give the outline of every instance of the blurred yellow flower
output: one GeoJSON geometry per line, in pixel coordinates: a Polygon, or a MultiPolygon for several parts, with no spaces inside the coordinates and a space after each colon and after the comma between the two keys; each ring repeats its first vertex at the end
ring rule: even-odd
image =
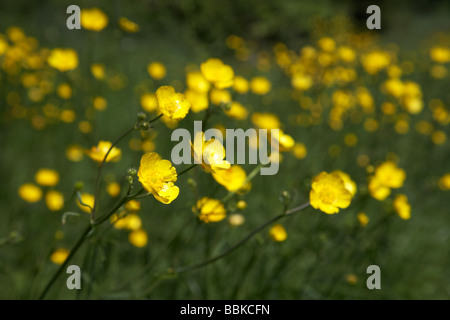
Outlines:
{"type": "Polygon", "coordinates": [[[304,91],[310,89],[313,84],[313,79],[308,75],[300,73],[294,73],[291,79],[291,83],[294,88],[298,90],[304,91]]]}
{"type": "Polygon", "coordinates": [[[142,226],[142,221],[140,217],[136,214],[134,213],[130,213],[125,215],[122,213],[120,214],[115,214],[111,216],[110,220],[116,229],[126,229],[131,231],[140,229],[142,226]]]}
{"type": "Polygon", "coordinates": [[[436,46],[430,49],[430,56],[433,61],[440,63],[445,63],[450,62],[450,48],[448,48],[440,46],[436,46]]]}
{"type": "Polygon", "coordinates": [[[170,161],[161,159],[161,157],[156,153],[150,152],[144,154],[141,159],[138,174],[139,180],[145,189],[150,193],[159,201],[165,204],[169,204],[176,199],[179,193],[179,188],[173,184],[177,179],[177,174],[176,170],[172,165],[170,161]]]}
{"type": "Polygon", "coordinates": [[[230,168],[222,170],[217,170],[212,173],[213,177],[216,181],[216,182],[225,187],[228,191],[233,192],[237,191],[244,187],[244,184],[247,178],[246,172],[241,166],[237,165],[232,165],[230,168]]]}
{"type": "Polygon", "coordinates": [[[46,193],[45,197],[45,201],[48,209],[52,211],[58,211],[62,209],[64,205],[64,199],[63,194],[59,192],[54,190],[51,190],[46,193]]]}
{"type": "Polygon", "coordinates": [[[57,95],[63,99],[70,99],[72,95],[72,89],[70,85],[66,83],[62,83],[64,84],[60,84],[57,88],[57,95]]]}
{"type": "Polygon", "coordinates": [[[224,64],[222,60],[215,58],[209,58],[206,62],[202,63],[200,67],[201,71],[204,76],[209,82],[213,83],[216,88],[221,89],[227,88],[233,85],[234,80],[234,72],[231,66],[224,64]]]}
{"type": "Polygon", "coordinates": [[[225,114],[231,118],[237,120],[243,120],[247,118],[248,116],[248,112],[246,108],[241,104],[238,102],[232,102],[227,110],[226,108],[225,110],[225,114]]]}
{"type": "Polygon", "coordinates": [[[370,219],[369,218],[364,212],[361,212],[357,214],[357,219],[360,225],[364,227],[368,224],[370,219]]]}
{"type": "Polygon", "coordinates": [[[224,89],[219,89],[215,88],[210,91],[210,99],[213,104],[217,105],[226,104],[232,101],[232,98],[230,92],[224,89]]]}
{"type": "Polygon", "coordinates": [[[77,162],[82,160],[84,155],[84,150],[82,146],[80,145],[75,145],[77,144],[73,145],[69,145],[66,150],[65,154],[66,154],[67,159],[71,160],[69,161],[77,162]]]}
{"type": "Polygon", "coordinates": [[[207,79],[205,78],[201,72],[195,71],[197,72],[190,72],[187,74],[186,81],[188,88],[197,92],[204,93],[208,92],[211,86],[207,79]]]}
{"type": "Polygon", "coordinates": [[[140,99],[140,103],[143,109],[148,112],[152,112],[156,110],[158,107],[158,101],[156,95],[157,94],[149,93],[145,93],[141,95],[140,99]]]}
{"type": "Polygon", "coordinates": [[[383,51],[377,50],[376,50],[362,56],[361,61],[362,64],[365,70],[368,74],[373,75],[384,69],[389,66],[391,59],[389,53],[383,51]]]}
{"type": "Polygon", "coordinates": [[[108,16],[101,10],[97,8],[92,8],[88,9],[82,9],[81,12],[81,26],[85,29],[95,31],[100,31],[105,28],[108,24],[108,16]]]}
{"type": "Polygon", "coordinates": [[[148,73],[152,78],[156,80],[160,80],[164,78],[166,75],[166,67],[160,62],[153,62],[149,64],[147,68],[148,73]]]}
{"type": "Polygon", "coordinates": [[[236,76],[234,79],[233,90],[241,94],[247,93],[249,89],[249,82],[244,77],[240,76],[236,76]]]}
{"type": "Polygon", "coordinates": [[[44,186],[53,186],[59,183],[59,175],[57,171],[52,169],[42,168],[43,169],[39,169],[35,175],[35,180],[39,185],[44,186]]]}
{"type": "Polygon", "coordinates": [[[72,70],[78,67],[78,56],[76,51],[72,49],[53,49],[47,59],[48,64],[52,67],[62,72],[72,70]]]}
{"type": "Polygon", "coordinates": [[[245,218],[243,215],[239,214],[233,214],[229,216],[228,221],[230,225],[234,227],[237,226],[243,225],[245,222],[245,218]]]}
{"type": "Polygon", "coordinates": [[[236,207],[239,210],[244,210],[247,206],[247,205],[246,201],[242,200],[241,200],[237,202],[236,207]]]}
{"type": "Polygon", "coordinates": [[[125,204],[125,209],[127,212],[134,213],[140,210],[141,208],[141,203],[137,200],[134,199],[129,201],[125,204]]]}
{"type": "Polygon", "coordinates": [[[120,184],[116,182],[111,182],[107,184],[106,189],[108,194],[112,197],[117,197],[120,193],[121,187],[120,189],[120,184]]]}
{"type": "Polygon", "coordinates": [[[411,207],[408,201],[408,200],[407,196],[403,194],[400,194],[395,197],[393,205],[395,210],[401,219],[406,220],[410,219],[411,215],[411,207]]]}
{"type": "Polygon", "coordinates": [[[53,263],[60,265],[64,263],[69,255],[70,251],[64,248],[60,248],[58,249],[57,249],[51,254],[50,259],[53,263]]]}
{"type": "Polygon", "coordinates": [[[338,52],[339,58],[343,61],[349,63],[354,61],[356,57],[356,55],[355,51],[351,48],[347,46],[341,46],[343,47],[339,47],[338,52]]]}
{"type": "Polygon", "coordinates": [[[77,200],[77,204],[80,209],[85,212],[90,214],[91,212],[91,208],[95,207],[94,206],[95,199],[94,195],[87,193],[83,193],[80,195],[82,203],[86,205],[82,205],[79,200],[78,198],[77,200]]]}
{"type": "Polygon", "coordinates": [[[347,188],[339,173],[335,172],[330,173],[322,172],[320,174],[313,178],[310,195],[310,202],[311,206],[328,214],[338,213],[340,208],[342,209],[346,208],[350,205],[352,197],[351,193],[347,188]]]}
{"type": "Polygon", "coordinates": [[[217,222],[221,221],[226,218],[226,210],[220,200],[212,199],[207,197],[203,197],[197,201],[196,206],[192,207],[193,212],[198,214],[198,218],[202,221],[206,223],[217,222]]]}
{"type": "Polygon", "coordinates": [[[194,159],[194,163],[200,164],[205,171],[213,173],[221,170],[230,168],[230,163],[225,160],[226,153],[225,149],[220,141],[213,138],[205,142],[205,136],[203,132],[197,132],[194,138],[194,143],[191,142],[192,155],[194,159]]]}
{"type": "Polygon", "coordinates": [[[104,98],[100,96],[96,96],[93,101],[93,105],[96,110],[102,111],[106,109],[107,107],[107,100],[104,98]]]}
{"type": "Polygon", "coordinates": [[[447,173],[439,179],[438,184],[439,188],[442,190],[447,191],[445,190],[450,190],[450,173],[447,173]]]}
{"type": "Polygon", "coordinates": [[[280,128],[281,124],[280,120],[279,120],[278,116],[272,113],[262,113],[256,112],[252,114],[251,119],[252,123],[256,126],[261,129],[276,129],[280,128]]]}
{"type": "MultiPolygon", "coordinates": [[[[295,140],[290,135],[286,134],[281,130],[279,132],[278,144],[279,146],[279,151],[291,151],[295,145],[295,140]]],[[[272,140],[276,138],[272,136],[272,140]]]]}
{"type": "Polygon", "coordinates": [[[259,95],[264,95],[271,91],[271,84],[269,80],[267,78],[259,76],[260,77],[255,77],[251,79],[250,84],[250,88],[253,93],[259,95]]]}
{"type": "Polygon", "coordinates": [[[30,183],[26,183],[26,184],[21,185],[18,190],[19,196],[24,200],[28,202],[33,203],[39,201],[42,197],[42,191],[39,187],[35,185],[30,183]]]}
{"type": "Polygon", "coordinates": [[[356,184],[347,173],[337,170],[333,171],[338,174],[344,183],[345,188],[351,193],[352,197],[356,194],[357,190],[357,186],[356,184]]]}
{"type": "Polygon", "coordinates": [[[130,33],[135,33],[139,31],[139,25],[136,23],[130,20],[125,17],[120,17],[119,20],[119,27],[124,31],[130,33]]]}
{"type": "Polygon", "coordinates": [[[92,74],[95,78],[99,80],[104,79],[105,75],[105,68],[103,64],[97,63],[93,63],[95,64],[92,64],[90,69],[92,74]]]}
{"type": "Polygon", "coordinates": [[[129,241],[132,245],[136,247],[141,248],[146,246],[148,242],[148,236],[146,231],[142,229],[138,229],[131,232],[130,231],[129,237],[129,241]]]}
{"type": "Polygon", "coordinates": [[[158,102],[160,112],[169,118],[173,120],[180,120],[184,118],[187,114],[191,106],[189,100],[187,100],[184,94],[180,93],[176,93],[174,88],[170,86],[161,86],[156,90],[156,95],[158,102]]]}
{"type": "Polygon", "coordinates": [[[191,107],[192,112],[197,113],[206,109],[209,107],[209,102],[207,93],[202,92],[190,89],[189,89],[185,91],[185,95],[188,100],[190,101],[191,107]]]}
{"type": "Polygon", "coordinates": [[[273,241],[280,242],[285,241],[287,238],[287,233],[284,227],[280,224],[276,224],[272,226],[269,232],[269,234],[273,241]]]}
{"type": "MultiPolygon", "coordinates": [[[[95,161],[99,163],[101,163],[105,157],[108,151],[111,147],[112,143],[108,141],[99,141],[98,145],[96,146],[92,146],[90,150],[85,151],[88,156],[95,161]]],[[[120,149],[116,147],[113,147],[109,153],[105,161],[106,162],[116,162],[120,160],[122,154],[120,149]]]]}
{"type": "Polygon", "coordinates": [[[398,167],[396,163],[392,161],[385,161],[375,169],[375,178],[384,186],[391,188],[399,188],[403,186],[404,181],[406,178],[406,174],[404,170],[398,167]]]}
{"type": "Polygon", "coordinates": [[[293,146],[292,152],[297,159],[304,159],[307,155],[307,149],[303,143],[295,143],[294,148],[293,146]]]}

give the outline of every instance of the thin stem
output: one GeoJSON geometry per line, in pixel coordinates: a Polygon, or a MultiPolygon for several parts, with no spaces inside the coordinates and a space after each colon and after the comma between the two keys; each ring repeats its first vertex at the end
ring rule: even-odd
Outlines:
{"type": "Polygon", "coordinates": [[[177,175],[178,177],[189,171],[195,167],[197,165],[195,164],[192,165],[182,171],[177,175]]]}
{"type": "Polygon", "coordinates": [[[98,196],[100,188],[101,182],[101,172],[104,165],[108,156],[111,151],[123,138],[136,129],[137,125],[136,124],[127,130],[114,141],[110,147],[102,160],[99,165],[97,172],[95,188],[94,199],[94,204],[91,215],[91,221],[94,222],[95,220],[95,213],[97,209],[98,205],[98,196]]]}
{"type": "Polygon", "coordinates": [[[176,269],[171,271],[174,273],[180,273],[188,271],[202,267],[212,263],[226,256],[242,245],[250,239],[256,234],[265,228],[269,225],[285,217],[293,214],[307,208],[310,204],[308,201],[307,203],[292,209],[281,214],[271,219],[260,226],[251,232],[245,237],[240,241],[222,253],[213,258],[204,261],[194,265],[176,268],[176,269]]]}
{"type": "Polygon", "coordinates": [[[162,112],[161,114],[157,116],[157,117],[153,119],[148,122],[150,124],[156,121],[162,117],[163,116],[162,112]]]}

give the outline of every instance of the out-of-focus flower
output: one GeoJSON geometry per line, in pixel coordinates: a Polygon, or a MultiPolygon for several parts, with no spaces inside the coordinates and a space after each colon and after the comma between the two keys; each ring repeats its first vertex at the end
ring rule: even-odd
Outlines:
{"type": "Polygon", "coordinates": [[[234,227],[237,226],[239,226],[245,223],[245,219],[243,215],[239,214],[231,214],[228,219],[229,224],[234,227]]]}
{"type": "Polygon", "coordinates": [[[226,108],[225,110],[225,114],[231,118],[232,118],[236,120],[243,120],[247,118],[248,116],[248,112],[246,108],[241,104],[238,102],[232,102],[227,110],[226,108]]]}
{"type": "Polygon", "coordinates": [[[96,110],[102,111],[106,109],[107,107],[107,100],[104,98],[100,96],[96,96],[93,101],[93,105],[96,110]]]}
{"type": "Polygon", "coordinates": [[[280,224],[276,224],[272,226],[269,232],[269,234],[273,241],[280,242],[285,241],[287,238],[287,233],[284,227],[280,224]]]}
{"type": "Polygon", "coordinates": [[[304,159],[307,155],[307,149],[304,144],[300,143],[295,143],[294,147],[292,148],[292,152],[297,159],[304,159]]]}
{"type": "Polygon", "coordinates": [[[132,245],[136,247],[141,248],[146,246],[148,242],[148,235],[146,231],[142,229],[138,229],[131,232],[130,231],[129,237],[129,241],[132,245]]]}
{"type": "Polygon", "coordinates": [[[148,112],[152,112],[156,110],[158,107],[158,101],[156,95],[157,94],[149,93],[145,93],[141,95],[140,100],[141,105],[144,110],[148,112]]]}
{"type": "Polygon", "coordinates": [[[398,188],[402,187],[405,179],[406,175],[405,171],[397,166],[394,161],[387,161],[379,165],[375,170],[375,174],[369,179],[369,183],[368,188],[371,195],[376,199],[381,201],[388,197],[391,192],[390,188],[398,188]]]}
{"type": "Polygon", "coordinates": [[[125,204],[125,209],[127,212],[134,213],[140,210],[141,208],[141,203],[137,200],[134,199],[129,201],[125,204]]]}
{"type": "Polygon", "coordinates": [[[367,73],[372,75],[377,73],[383,69],[389,66],[391,60],[390,56],[387,52],[376,50],[362,56],[361,61],[362,64],[364,68],[367,73]]]}
{"type": "Polygon", "coordinates": [[[90,214],[91,212],[91,207],[93,210],[95,199],[94,195],[87,193],[83,193],[79,196],[81,197],[81,202],[86,205],[82,205],[79,200],[78,198],[77,200],[77,204],[80,209],[85,212],[90,214]]]}
{"type": "Polygon", "coordinates": [[[93,64],[92,64],[90,69],[92,74],[95,78],[99,80],[104,79],[105,75],[105,68],[103,64],[95,63],[93,64]]]}
{"type": "Polygon", "coordinates": [[[356,194],[357,190],[357,188],[356,184],[347,173],[338,170],[333,171],[336,172],[340,177],[344,183],[345,188],[351,193],[352,197],[356,194]]]}
{"type": "Polygon", "coordinates": [[[352,194],[346,187],[339,173],[335,172],[329,173],[323,172],[313,178],[310,195],[310,202],[311,206],[328,214],[338,213],[340,209],[346,208],[351,204],[352,194]]]}
{"type": "Polygon", "coordinates": [[[70,251],[64,248],[58,248],[51,254],[50,259],[53,263],[60,265],[63,264],[69,255],[70,251]]]}
{"type": "Polygon", "coordinates": [[[75,69],[78,65],[78,56],[76,51],[72,49],[62,49],[56,48],[58,49],[53,49],[47,59],[48,64],[52,67],[58,70],[63,72],[75,69]]]}
{"type": "Polygon", "coordinates": [[[450,62],[450,48],[448,48],[440,46],[436,46],[430,49],[430,56],[433,61],[440,63],[445,63],[450,62]]]}
{"type": "Polygon", "coordinates": [[[369,218],[365,213],[361,212],[357,214],[357,219],[360,225],[364,227],[368,224],[370,219],[369,218]]]}
{"type": "Polygon", "coordinates": [[[112,197],[117,197],[120,193],[121,187],[120,189],[120,184],[116,182],[111,182],[107,184],[106,189],[108,194],[112,197]]]}
{"type": "Polygon", "coordinates": [[[230,163],[225,160],[226,152],[221,142],[215,139],[212,139],[208,141],[205,141],[205,137],[203,132],[198,132],[194,138],[193,145],[191,141],[192,152],[194,160],[194,163],[199,163],[205,171],[213,173],[219,171],[230,168],[230,163]]]}
{"type": "Polygon", "coordinates": [[[44,186],[53,186],[59,183],[59,175],[57,171],[52,169],[42,168],[43,169],[39,169],[35,175],[35,180],[39,185],[44,186]]]}
{"type": "Polygon", "coordinates": [[[89,30],[96,31],[100,31],[104,29],[108,24],[108,16],[101,10],[97,8],[91,8],[89,9],[82,9],[81,12],[81,26],[86,29],[89,30]]]}
{"type": "Polygon", "coordinates": [[[69,145],[66,150],[66,156],[70,161],[77,162],[82,160],[84,155],[84,150],[82,146],[78,145],[69,145]]]}
{"type": "Polygon", "coordinates": [[[62,83],[64,84],[60,84],[57,88],[57,95],[63,99],[70,99],[72,95],[72,89],[70,85],[66,83],[62,83]]]}
{"type": "Polygon", "coordinates": [[[183,119],[187,114],[191,106],[189,101],[184,94],[180,93],[176,93],[174,88],[170,86],[160,86],[156,92],[156,96],[158,101],[159,109],[163,114],[173,120],[177,121],[183,119]]]}
{"type": "Polygon", "coordinates": [[[338,52],[339,58],[343,61],[349,63],[354,61],[356,57],[356,55],[355,51],[351,48],[346,46],[341,46],[343,47],[339,47],[338,52]]]}
{"type": "MultiPolygon", "coordinates": [[[[98,145],[97,146],[93,146],[90,150],[86,150],[86,153],[90,158],[99,163],[102,162],[108,151],[111,147],[112,143],[108,141],[99,141],[98,145]]],[[[109,153],[105,161],[106,162],[116,162],[120,160],[122,154],[120,149],[116,147],[113,147],[109,153]]]]}
{"type": "Polygon", "coordinates": [[[197,72],[190,72],[187,74],[186,81],[188,88],[197,92],[204,93],[208,92],[211,86],[209,81],[205,78],[201,72],[195,71],[197,72]]]}
{"type": "Polygon", "coordinates": [[[233,192],[237,191],[244,187],[244,184],[247,178],[246,172],[241,166],[237,165],[232,165],[230,168],[222,170],[217,170],[212,174],[217,183],[225,187],[228,191],[233,192]]]}
{"type": "Polygon", "coordinates": [[[294,88],[298,90],[304,91],[310,89],[313,84],[313,79],[308,75],[300,73],[294,73],[291,79],[291,83],[294,88]]]}
{"type": "Polygon", "coordinates": [[[209,102],[207,93],[202,92],[193,90],[189,89],[185,91],[185,95],[188,100],[189,100],[191,104],[191,108],[192,112],[197,113],[206,109],[209,107],[209,102]]]}
{"type": "Polygon", "coordinates": [[[209,82],[213,83],[216,88],[221,89],[227,88],[233,85],[234,77],[234,72],[231,66],[224,64],[222,60],[215,58],[209,58],[206,62],[202,63],[200,67],[201,71],[204,76],[209,82]]]}
{"type": "Polygon", "coordinates": [[[167,160],[163,160],[157,153],[150,152],[144,154],[141,159],[138,174],[139,180],[145,189],[149,192],[159,201],[165,204],[169,204],[176,199],[179,193],[179,188],[173,184],[177,179],[177,173],[171,162],[167,160]]]}
{"type": "Polygon", "coordinates": [[[247,205],[246,201],[242,200],[241,200],[237,202],[236,207],[239,210],[244,210],[247,206],[247,205]]]}
{"type": "Polygon", "coordinates": [[[438,184],[438,185],[440,189],[445,191],[446,190],[450,190],[450,173],[447,173],[439,179],[438,184]]]}
{"type": "Polygon", "coordinates": [[[250,84],[250,88],[253,93],[259,95],[264,95],[271,91],[271,84],[269,80],[267,78],[259,76],[260,77],[255,77],[251,79],[250,84]]]}
{"type": "Polygon", "coordinates": [[[247,93],[249,89],[249,82],[244,77],[240,76],[236,76],[234,79],[233,90],[241,94],[247,93]]]}
{"type": "Polygon", "coordinates": [[[271,113],[262,113],[256,112],[252,114],[251,119],[252,123],[256,126],[261,129],[276,129],[280,128],[281,124],[279,118],[275,114],[271,113]]]}
{"type": "Polygon", "coordinates": [[[164,65],[160,62],[153,62],[148,65],[147,70],[149,74],[152,78],[156,80],[160,80],[164,78],[166,75],[166,69],[164,65]]]}
{"type": "Polygon", "coordinates": [[[52,211],[58,211],[62,209],[64,205],[64,199],[63,194],[59,192],[54,190],[51,190],[46,193],[45,197],[45,201],[48,209],[52,211]]]}
{"type": "Polygon", "coordinates": [[[24,200],[28,202],[33,203],[39,201],[42,197],[42,190],[37,186],[31,183],[28,183],[21,185],[18,190],[19,196],[24,200]]]}
{"type": "Polygon", "coordinates": [[[226,218],[226,210],[221,201],[220,200],[204,197],[197,201],[196,206],[192,207],[193,212],[198,214],[198,218],[202,221],[206,223],[217,222],[221,221],[226,218]]]}
{"type": "Polygon", "coordinates": [[[115,214],[111,216],[110,220],[116,229],[126,229],[131,231],[140,229],[142,226],[142,221],[140,217],[136,214],[135,213],[131,213],[124,215],[124,213],[120,213],[122,214],[115,214]]]}
{"type": "Polygon", "coordinates": [[[210,100],[213,104],[217,105],[226,104],[232,101],[232,98],[230,92],[224,89],[219,89],[215,88],[210,91],[210,100]]]}
{"type": "Polygon", "coordinates": [[[401,219],[406,220],[410,219],[411,215],[411,207],[408,201],[408,200],[407,196],[403,194],[400,194],[395,197],[393,205],[395,210],[401,219]]]}
{"type": "Polygon", "coordinates": [[[139,25],[125,17],[120,17],[119,20],[119,25],[122,30],[129,33],[135,33],[139,31],[139,25]]]}

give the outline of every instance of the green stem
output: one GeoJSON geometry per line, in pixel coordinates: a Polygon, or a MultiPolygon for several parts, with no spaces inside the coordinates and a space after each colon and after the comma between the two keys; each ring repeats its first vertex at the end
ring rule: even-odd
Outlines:
{"type": "Polygon", "coordinates": [[[197,165],[195,164],[192,165],[182,171],[177,175],[178,177],[189,171],[195,167],[197,165]]]}
{"type": "Polygon", "coordinates": [[[172,273],[180,273],[188,271],[202,267],[210,264],[226,256],[238,248],[245,243],[250,239],[256,234],[265,228],[269,225],[285,217],[293,214],[306,208],[311,204],[308,202],[304,204],[287,211],[271,219],[260,226],[251,232],[244,238],[240,241],[222,253],[213,258],[204,261],[194,265],[176,268],[177,269],[172,269],[172,273]]]}

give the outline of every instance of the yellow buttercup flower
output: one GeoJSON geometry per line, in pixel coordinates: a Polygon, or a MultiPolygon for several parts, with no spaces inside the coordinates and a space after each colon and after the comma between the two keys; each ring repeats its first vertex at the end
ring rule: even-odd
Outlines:
{"type": "Polygon", "coordinates": [[[96,31],[100,31],[106,27],[108,23],[108,16],[101,10],[97,8],[91,8],[89,9],[82,9],[81,12],[81,26],[86,29],[89,30],[96,31]]]}
{"type": "Polygon", "coordinates": [[[390,194],[391,193],[391,189],[383,185],[377,178],[373,177],[371,177],[369,181],[369,183],[368,188],[371,195],[373,197],[378,200],[382,201],[387,198],[390,194]]]}
{"type": "Polygon", "coordinates": [[[338,213],[340,209],[346,208],[351,204],[352,194],[346,187],[339,173],[335,172],[329,173],[323,172],[313,178],[310,195],[310,202],[311,206],[328,214],[338,213]]]}
{"type": "Polygon", "coordinates": [[[96,96],[93,101],[93,105],[96,110],[102,111],[106,109],[107,107],[107,100],[104,98],[100,96],[96,96]]]}
{"type": "Polygon", "coordinates": [[[38,170],[38,171],[35,175],[35,180],[39,185],[44,186],[53,186],[59,183],[59,176],[58,172],[52,169],[43,168],[38,170]]]}
{"type": "Polygon", "coordinates": [[[450,173],[447,173],[439,179],[438,184],[438,185],[440,189],[445,191],[446,190],[450,190],[450,173]]]}
{"type": "Polygon", "coordinates": [[[125,17],[120,17],[119,20],[119,25],[122,30],[129,33],[135,33],[139,31],[139,25],[136,23],[130,20],[125,17]]]}
{"type": "Polygon", "coordinates": [[[169,204],[176,199],[179,193],[179,188],[173,184],[177,179],[177,174],[176,170],[172,165],[170,161],[161,159],[161,157],[156,153],[150,152],[144,154],[141,159],[138,174],[139,180],[145,189],[149,192],[159,201],[165,204],[169,204]]]}
{"type": "Polygon", "coordinates": [[[250,86],[248,80],[241,76],[236,76],[234,79],[233,89],[238,93],[243,94],[248,92],[250,86]]]}
{"type": "Polygon", "coordinates": [[[149,74],[152,78],[156,80],[160,80],[164,78],[166,74],[166,69],[164,65],[160,62],[153,62],[148,65],[147,70],[149,74]]]}
{"type": "Polygon", "coordinates": [[[357,219],[360,225],[364,227],[368,224],[370,219],[369,218],[365,213],[361,212],[357,214],[357,219]]]}
{"type": "Polygon", "coordinates": [[[294,155],[297,159],[304,159],[307,155],[307,150],[306,146],[302,143],[295,143],[294,147],[293,147],[292,151],[294,155]]]}
{"type": "Polygon", "coordinates": [[[324,51],[330,52],[335,50],[336,43],[335,42],[332,38],[328,37],[323,37],[318,40],[318,46],[324,51]]]}
{"type": "Polygon", "coordinates": [[[217,170],[212,173],[214,179],[221,185],[225,187],[228,191],[233,192],[237,191],[244,187],[244,184],[247,178],[246,172],[241,166],[237,165],[233,165],[229,168],[224,170],[217,170]]]}
{"type": "Polygon", "coordinates": [[[136,214],[135,213],[131,213],[124,215],[124,212],[120,214],[114,214],[110,219],[111,223],[114,224],[115,229],[126,229],[131,231],[140,229],[142,225],[142,221],[140,217],[136,214]]]}
{"type": "Polygon", "coordinates": [[[396,197],[393,204],[395,210],[401,219],[406,220],[410,219],[411,215],[411,207],[408,201],[408,200],[407,196],[403,194],[400,194],[396,196],[396,197]]]}
{"type": "MultiPolygon", "coordinates": [[[[278,141],[279,145],[279,151],[288,151],[292,150],[295,145],[295,141],[290,135],[286,134],[281,130],[279,132],[279,137],[278,141]]],[[[272,138],[273,139],[274,139],[273,135],[272,138]]]]}
{"type": "Polygon", "coordinates": [[[20,186],[18,192],[20,197],[24,200],[28,202],[33,203],[39,201],[42,197],[42,191],[39,187],[35,185],[30,183],[27,183],[20,186]]]}
{"type": "MultiPolygon", "coordinates": [[[[90,158],[99,163],[102,162],[108,151],[111,147],[112,143],[108,141],[100,141],[97,146],[94,146],[90,148],[92,149],[86,151],[87,154],[90,158]]],[[[121,154],[122,154],[120,149],[116,147],[113,147],[109,153],[105,161],[106,162],[116,162],[120,160],[121,158],[121,154]]]]}
{"type": "Polygon", "coordinates": [[[232,97],[229,91],[222,89],[213,88],[210,92],[210,100],[213,104],[218,105],[230,103],[232,101],[232,97]]]}
{"type": "Polygon", "coordinates": [[[225,114],[231,118],[238,120],[243,120],[247,118],[248,116],[248,112],[246,108],[241,104],[238,102],[232,102],[230,105],[229,109],[227,109],[225,110],[225,114]]]}
{"type": "Polygon", "coordinates": [[[137,200],[133,200],[135,199],[128,201],[125,205],[125,209],[127,212],[134,213],[140,210],[141,208],[141,203],[137,200]]]}
{"type": "Polygon", "coordinates": [[[405,179],[406,179],[406,175],[405,171],[397,166],[395,162],[391,161],[387,161],[379,165],[375,170],[375,178],[384,186],[391,188],[398,188],[402,187],[405,179]]]}
{"type": "Polygon", "coordinates": [[[61,84],[57,87],[57,95],[63,99],[70,99],[72,95],[72,89],[69,84],[65,83],[61,84]]]}
{"type": "Polygon", "coordinates": [[[230,168],[230,163],[225,160],[226,152],[221,142],[215,139],[212,139],[208,141],[205,141],[205,137],[203,132],[198,132],[194,138],[193,145],[191,141],[191,146],[194,162],[200,164],[205,171],[213,173],[217,171],[230,168]]]}
{"type": "Polygon", "coordinates": [[[149,93],[144,93],[140,98],[140,103],[143,109],[148,112],[152,112],[156,110],[158,107],[158,101],[156,95],[157,94],[149,93]]]}
{"type": "Polygon", "coordinates": [[[263,77],[255,77],[251,79],[250,84],[251,91],[255,94],[260,95],[264,95],[271,91],[271,84],[269,80],[267,78],[263,77]]]}
{"type": "Polygon", "coordinates": [[[58,249],[57,249],[51,254],[50,259],[53,263],[60,265],[63,264],[69,255],[70,251],[64,248],[60,248],[58,249]]]}
{"type": "Polygon", "coordinates": [[[92,64],[90,69],[92,74],[95,78],[99,80],[104,79],[105,75],[105,68],[103,64],[95,63],[93,64],[92,64]]]}
{"type": "Polygon", "coordinates": [[[180,93],[176,93],[174,88],[170,86],[161,86],[156,90],[156,95],[158,102],[160,112],[169,118],[177,121],[183,119],[187,114],[191,106],[189,101],[184,94],[180,93]]]}
{"type": "Polygon", "coordinates": [[[269,234],[273,241],[280,242],[285,241],[287,238],[287,233],[284,227],[280,224],[276,224],[274,225],[273,225],[269,232],[269,234]]]}
{"type": "Polygon", "coordinates": [[[389,66],[391,59],[389,53],[377,50],[364,55],[361,59],[361,62],[366,72],[371,75],[375,74],[389,66]]]}
{"type": "Polygon", "coordinates": [[[110,182],[106,187],[107,193],[112,197],[117,197],[120,193],[121,188],[119,183],[115,182],[110,182]]]}
{"type": "Polygon", "coordinates": [[[228,221],[230,225],[234,227],[242,225],[245,223],[245,218],[243,215],[239,214],[233,214],[229,216],[228,221]]]}
{"type": "Polygon", "coordinates": [[[201,64],[200,68],[202,73],[207,80],[215,85],[216,88],[221,89],[227,88],[233,85],[234,72],[231,66],[224,64],[222,60],[214,58],[210,58],[205,62],[201,64]]]}
{"type": "Polygon", "coordinates": [[[213,199],[207,197],[203,197],[197,201],[196,206],[192,207],[193,212],[198,214],[198,218],[202,221],[206,223],[217,222],[221,221],[226,218],[226,210],[223,204],[219,200],[213,199]]]}
{"type": "Polygon", "coordinates": [[[146,246],[148,242],[148,236],[146,231],[142,229],[132,231],[129,235],[129,241],[132,245],[136,247],[141,248],[146,246]]]}
{"type": "Polygon", "coordinates": [[[187,89],[185,93],[186,98],[190,101],[191,105],[191,108],[192,112],[197,113],[206,109],[209,107],[209,102],[207,93],[190,89],[187,89]]]}
{"type": "Polygon", "coordinates": [[[75,145],[69,145],[67,148],[65,153],[67,158],[71,161],[76,162],[78,162],[82,160],[84,155],[84,150],[82,146],[80,145],[75,145]]]}
{"type": "Polygon", "coordinates": [[[52,67],[62,72],[72,70],[78,67],[78,56],[76,51],[72,49],[53,49],[47,59],[48,64],[52,67]]]}
{"type": "Polygon", "coordinates": [[[195,71],[197,72],[190,72],[187,74],[186,81],[188,88],[197,92],[204,93],[208,92],[211,86],[209,81],[205,78],[201,72],[195,71]]]}
{"type": "Polygon", "coordinates": [[[356,194],[357,190],[357,188],[356,184],[347,173],[338,170],[333,171],[336,172],[340,177],[344,183],[345,188],[351,193],[352,197],[356,194]]]}
{"type": "Polygon", "coordinates": [[[47,206],[49,210],[54,211],[58,211],[62,209],[64,205],[64,199],[63,194],[59,192],[54,190],[51,190],[46,193],[45,197],[45,201],[47,206]]]}
{"type": "Polygon", "coordinates": [[[291,79],[291,84],[295,89],[303,91],[308,90],[313,84],[313,80],[311,76],[300,73],[294,73],[291,79]]]}
{"type": "Polygon", "coordinates": [[[87,213],[91,213],[91,207],[93,210],[95,199],[94,195],[87,193],[83,193],[79,196],[81,197],[81,202],[86,205],[82,205],[79,200],[78,198],[77,200],[77,204],[79,208],[83,211],[87,213]]]}
{"type": "Polygon", "coordinates": [[[445,63],[450,62],[450,48],[448,48],[440,46],[436,46],[430,49],[430,56],[433,61],[440,63],[445,63]]]}
{"type": "Polygon", "coordinates": [[[261,129],[276,129],[280,128],[281,124],[281,123],[279,119],[275,114],[269,113],[262,113],[256,112],[252,114],[251,119],[252,123],[256,126],[261,129]]]}

